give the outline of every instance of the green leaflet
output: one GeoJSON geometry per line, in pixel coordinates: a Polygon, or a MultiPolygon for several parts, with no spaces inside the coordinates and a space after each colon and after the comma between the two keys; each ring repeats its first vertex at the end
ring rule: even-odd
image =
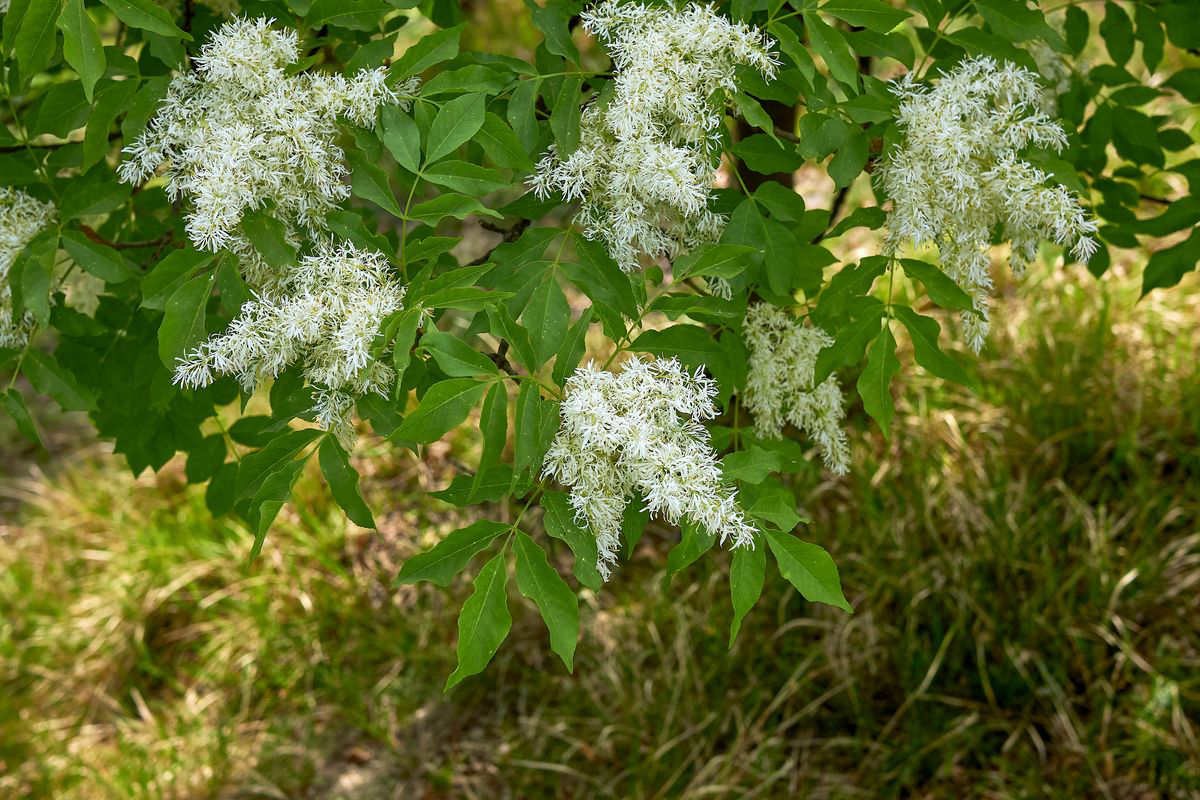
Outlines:
{"type": "Polygon", "coordinates": [[[573,671],[573,658],[579,633],[579,621],[578,598],[549,563],[545,551],[524,533],[518,530],[515,534],[516,574],[519,589],[523,595],[535,603],[549,631],[551,647],[554,652],[558,654],[569,671],[573,671]]]}
{"type": "Polygon", "coordinates": [[[474,523],[451,533],[429,550],[408,559],[404,564],[397,578],[397,582],[403,584],[425,581],[429,581],[444,587],[448,586],[453,577],[463,570],[472,558],[499,536],[510,529],[509,525],[488,520],[479,520],[474,523]]]}
{"type": "Polygon", "coordinates": [[[474,583],[475,591],[462,607],[458,621],[457,668],[447,679],[444,689],[448,691],[464,679],[480,672],[484,669],[508,634],[511,624],[511,618],[507,605],[507,571],[504,551],[491,559],[481,570],[474,583]]]}
{"type": "Polygon", "coordinates": [[[864,408],[871,417],[875,419],[886,436],[890,428],[890,423],[893,417],[893,402],[890,387],[891,380],[899,369],[899,363],[895,356],[896,342],[887,324],[872,343],[868,355],[867,363],[857,382],[857,391],[862,399],[864,408]]]}
{"type": "Polygon", "coordinates": [[[318,449],[320,467],[335,499],[354,523],[360,526],[370,528],[376,527],[372,513],[363,498],[358,487],[359,475],[349,463],[348,456],[335,439],[326,435],[318,449]]]}
{"type": "Polygon", "coordinates": [[[730,592],[734,612],[730,628],[729,646],[733,645],[745,616],[757,602],[761,594],[765,581],[766,553],[767,548],[760,540],[753,548],[741,547],[734,549],[730,571],[730,592]]]}
{"type": "Polygon", "coordinates": [[[160,360],[169,370],[174,371],[178,359],[204,338],[206,331],[206,308],[215,278],[215,271],[194,277],[180,285],[165,302],[163,320],[159,328],[158,339],[160,360]]]}
{"type": "Polygon", "coordinates": [[[833,605],[846,611],[853,611],[843,595],[837,568],[829,554],[817,545],[805,542],[788,534],[766,531],[765,537],[775,558],[781,574],[794,586],[806,600],[833,605]]]}
{"type": "Polygon", "coordinates": [[[426,392],[418,406],[388,438],[394,441],[430,442],[438,439],[463,422],[472,408],[479,403],[488,384],[469,378],[445,380],[434,385],[426,392]]]}
{"type": "Polygon", "coordinates": [[[88,103],[92,102],[95,84],[105,72],[106,62],[103,47],[96,25],[85,9],[82,0],[67,0],[57,22],[58,27],[62,30],[64,39],[63,50],[65,59],[79,75],[88,103]]]}
{"type": "Polygon", "coordinates": [[[446,103],[436,114],[430,128],[426,150],[426,164],[433,164],[471,139],[483,125],[485,99],[483,94],[472,94],[456,98],[446,103]]]}

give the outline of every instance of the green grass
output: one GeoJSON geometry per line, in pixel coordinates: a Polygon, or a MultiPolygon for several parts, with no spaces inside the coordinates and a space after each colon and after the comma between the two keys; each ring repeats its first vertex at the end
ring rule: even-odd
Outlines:
{"type": "Polygon", "coordinates": [[[310,473],[272,531],[261,559],[248,564],[249,536],[230,522],[209,518],[201,491],[183,485],[180,468],[134,480],[103,449],[89,445],[44,465],[48,473],[2,477],[6,518],[0,539],[0,796],[86,798],[323,797],[1195,797],[1200,784],[1200,379],[1194,355],[1200,342],[1194,283],[1135,305],[1135,276],[1098,283],[1076,269],[1001,288],[990,349],[979,359],[980,393],[949,391],[907,366],[891,440],[853,412],[854,469],[835,481],[815,471],[800,477],[813,523],[802,534],[834,552],[855,614],[805,603],[775,574],[732,650],[728,650],[727,555],[714,553],[668,584],[663,575],[671,534],[652,527],[634,558],[598,595],[585,597],[584,631],[572,677],[549,651],[537,614],[513,590],[514,631],[488,671],[444,697],[439,688],[453,665],[454,618],[469,588],[392,587],[401,561],[465,519],[423,494],[447,481],[460,446],[432,448],[425,461],[365,447],[364,482],[381,527],[378,535],[348,526],[310,473]]]}

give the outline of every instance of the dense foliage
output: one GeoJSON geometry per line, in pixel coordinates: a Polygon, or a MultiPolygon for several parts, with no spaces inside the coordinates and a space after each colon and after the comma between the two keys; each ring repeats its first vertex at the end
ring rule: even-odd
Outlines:
{"type": "Polygon", "coordinates": [[[1174,285],[1200,258],[1200,210],[1192,133],[1168,111],[1200,100],[1200,22],[1188,2],[1106,3],[1096,18],[1070,2],[1037,9],[1020,0],[735,1],[724,6],[527,3],[543,39],[531,59],[461,50],[464,16],[456,2],[275,0],[165,8],[148,0],[12,0],[2,19],[7,126],[0,133],[0,363],[10,372],[3,407],[33,440],[38,430],[14,385],[20,376],[68,410],[84,411],[136,474],[185,453],[187,480],[206,484],[209,510],[242,518],[259,549],[306,462],[315,455],[333,496],[357,525],[374,526],[349,454],[366,431],[416,452],[469,422],[480,432],[477,459],[437,497],[458,506],[482,506],[479,519],[405,564],[399,580],[447,584],[487,550],[459,619],[458,666],[447,686],[483,669],[509,631],[508,576],[546,620],[551,646],[570,669],[580,626],[575,584],[596,592],[636,545],[652,515],[680,528],[667,565],[675,573],[727,542],[735,633],[763,589],[768,554],[804,598],[848,609],[833,562],[820,546],[800,539],[794,486],[846,465],[845,385],[852,376],[864,410],[887,431],[901,336],[918,365],[937,378],[975,386],[974,371],[941,334],[948,325],[977,353],[987,338],[992,246],[1005,245],[1014,270],[1040,255],[1083,259],[1100,278],[1117,250],[1171,238],[1146,264],[1143,291],[1174,285]],[[816,163],[835,185],[831,208],[809,208],[791,184],[793,171],[816,163]],[[853,228],[886,229],[877,254],[840,264],[829,243],[853,228]],[[1097,27],[1107,59],[1087,65],[1081,55],[1097,27]],[[574,556],[573,579],[558,574],[555,538],[574,556]],[[270,413],[244,414],[256,391],[267,397],[270,413]],[[919,303],[897,286],[923,287],[919,303]]]}

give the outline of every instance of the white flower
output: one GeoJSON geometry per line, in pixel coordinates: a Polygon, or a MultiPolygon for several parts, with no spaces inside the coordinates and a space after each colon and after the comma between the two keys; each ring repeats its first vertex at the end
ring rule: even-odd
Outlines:
{"type": "Polygon", "coordinates": [[[353,441],[350,413],[354,398],[374,391],[385,396],[395,376],[390,365],[371,356],[370,347],[385,317],[401,308],[405,290],[393,279],[388,261],[382,254],[355,249],[352,245],[323,242],[316,252],[288,271],[273,292],[261,292],[245,304],[226,332],[211,337],[178,362],[174,382],[192,388],[209,385],[218,375],[235,374],[249,392],[261,382],[275,377],[294,361],[303,361],[305,378],[317,388],[314,409],[319,425],[338,434],[344,441],[353,441]]]}
{"type": "Polygon", "coordinates": [[[849,466],[849,453],[846,434],[840,426],[845,414],[842,393],[835,378],[831,375],[818,386],[812,387],[816,360],[820,350],[834,343],[832,337],[820,328],[803,326],[781,309],[766,303],[758,303],[747,308],[743,329],[750,356],[744,405],[754,414],[756,434],[765,438],[780,438],[785,423],[789,423],[804,431],[818,444],[827,467],[836,474],[846,474],[849,466]]]}
{"type": "Polygon", "coordinates": [[[1085,262],[1095,251],[1097,223],[1088,216],[1073,193],[1060,185],[1047,185],[1051,177],[1022,158],[1021,152],[1030,145],[1060,151],[1067,141],[1063,129],[1041,110],[1045,92],[1032,72],[1008,63],[998,66],[990,57],[964,61],[929,89],[906,78],[892,87],[900,99],[897,120],[905,135],[904,143],[886,160],[880,172],[883,188],[894,204],[888,219],[888,251],[893,254],[903,241],[938,246],[944,269],[973,299],[978,314],[963,314],[964,333],[973,349],[980,350],[988,332],[988,298],[992,283],[987,252],[993,229],[999,224],[1011,242],[1011,266],[1018,270],[1035,257],[1038,243],[1047,239],[1072,248],[1075,257],[1085,262]]]}
{"type": "Polygon", "coordinates": [[[349,195],[342,149],[336,145],[338,116],[343,116],[361,125],[370,125],[380,104],[393,103],[416,90],[415,79],[395,91],[386,85],[386,69],[364,70],[349,79],[337,74],[288,73],[287,68],[301,57],[296,31],[272,29],[270,19],[236,19],[221,26],[201,49],[194,72],[174,77],[163,102],[143,134],[123,151],[131,156],[118,169],[123,180],[137,183],[153,175],[161,163],[168,162],[166,190],[172,199],[185,195],[194,205],[187,217],[187,233],[198,248],[212,250],[228,247],[241,257],[247,278],[256,288],[269,286],[275,277],[237,228],[245,212],[266,207],[287,226],[295,244],[301,231],[315,238],[323,234],[325,214],[349,195]]]}
{"type": "Polygon", "coordinates": [[[22,191],[8,186],[0,186],[0,347],[13,348],[23,347],[28,339],[31,317],[25,313],[20,319],[14,318],[9,273],[17,256],[41,229],[53,223],[56,218],[56,208],[51,204],[42,202],[22,191]]]}
{"type": "Polygon", "coordinates": [[[561,410],[561,424],[544,461],[543,472],[570,488],[570,501],[579,522],[588,526],[597,538],[598,568],[606,580],[617,557],[624,509],[635,492],[644,496],[647,510],[673,524],[685,519],[735,546],[753,546],[754,531],[736,502],[736,491],[723,482],[720,465],[709,443],[708,430],[697,421],[717,416],[713,401],[718,387],[699,370],[689,375],[675,359],[646,361],[635,357],[626,362],[621,373],[613,374],[589,364],[578,369],[567,379],[561,410]]]}
{"type": "Polygon", "coordinates": [[[542,199],[554,192],[581,204],[577,218],[589,238],[603,240],[614,259],[627,271],[638,269],[640,255],[672,257],[720,236],[726,220],[708,209],[709,191],[715,181],[724,98],[736,90],[735,69],[749,64],[771,79],[778,63],[771,51],[774,43],[760,31],[742,23],[734,24],[710,7],[691,3],[679,12],[669,8],[606,0],[582,13],[583,27],[602,41],[612,57],[615,74],[611,99],[582,111],[580,146],[571,154],[560,154],[553,145],[539,164],[529,184],[542,199]]]}

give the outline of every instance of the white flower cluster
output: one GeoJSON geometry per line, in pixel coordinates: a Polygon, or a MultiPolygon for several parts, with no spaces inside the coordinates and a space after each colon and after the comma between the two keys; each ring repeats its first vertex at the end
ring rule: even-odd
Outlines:
{"type": "Polygon", "coordinates": [[[756,433],[765,438],[779,438],[786,422],[800,428],[817,443],[827,467],[836,474],[845,474],[849,467],[849,452],[846,435],[840,426],[845,414],[842,394],[835,377],[831,375],[818,386],[812,387],[817,356],[822,349],[834,343],[832,337],[820,328],[803,326],[781,309],[766,303],[757,303],[747,309],[743,329],[750,355],[749,360],[745,404],[754,415],[756,433]]]}
{"type": "Polygon", "coordinates": [[[634,491],[644,496],[647,510],[675,525],[683,518],[737,546],[753,546],[754,530],[736,501],[736,491],[724,483],[719,462],[710,445],[708,430],[697,421],[717,416],[713,400],[718,388],[699,370],[690,375],[675,359],[646,361],[635,357],[626,362],[620,374],[613,374],[589,364],[576,370],[567,380],[561,410],[561,425],[546,456],[543,471],[571,489],[570,500],[578,520],[596,535],[599,556],[597,567],[607,580],[619,549],[623,512],[634,491]]]}
{"type": "Polygon", "coordinates": [[[121,178],[132,183],[145,180],[164,162],[169,162],[166,188],[170,197],[188,196],[194,206],[187,219],[188,234],[197,247],[213,251],[227,246],[241,257],[248,281],[257,286],[267,286],[274,277],[238,229],[243,213],[269,204],[296,237],[301,229],[314,238],[323,234],[325,213],[348,196],[342,150],[336,143],[336,119],[341,115],[360,125],[372,126],[378,105],[395,102],[415,90],[415,81],[400,87],[399,94],[386,85],[386,69],[363,70],[350,79],[337,74],[287,74],[301,56],[296,31],[272,29],[270,19],[235,19],[221,26],[201,49],[195,72],[175,76],[159,109],[142,135],[124,151],[131,157],[120,165],[121,178]]]}
{"type": "Polygon", "coordinates": [[[1041,40],[1034,40],[1029,47],[1030,54],[1033,58],[1044,84],[1041,101],[1039,105],[1042,111],[1052,116],[1058,114],[1058,98],[1069,90],[1071,85],[1072,69],[1066,58],[1041,40]]]}
{"type": "Polygon", "coordinates": [[[732,23],[709,6],[690,4],[680,12],[664,7],[605,0],[582,14],[585,29],[602,40],[611,55],[615,72],[611,99],[585,108],[581,119],[581,145],[571,154],[561,154],[552,146],[529,181],[539,198],[558,192],[568,201],[580,200],[578,219],[588,237],[602,239],[615,260],[628,272],[639,268],[639,255],[674,257],[686,250],[719,237],[726,219],[707,209],[719,148],[723,103],[714,100],[714,91],[724,97],[736,90],[735,67],[749,64],[771,79],[778,63],[771,51],[774,42],[750,25],[732,23]]]}
{"type": "Polygon", "coordinates": [[[24,346],[27,340],[29,331],[29,315],[24,315],[19,319],[14,317],[9,273],[17,256],[39,231],[53,223],[56,217],[55,207],[49,203],[44,203],[22,191],[8,186],[0,186],[0,347],[17,348],[24,346]]]}
{"type": "Polygon", "coordinates": [[[357,249],[348,244],[321,243],[314,255],[304,258],[281,279],[276,292],[262,292],[246,303],[225,332],[211,337],[179,361],[174,381],[192,389],[208,385],[219,375],[235,374],[249,392],[263,380],[274,378],[294,361],[303,360],[305,378],[318,389],[314,407],[318,424],[336,433],[345,443],[354,440],[350,413],[355,397],[375,391],[385,396],[395,376],[391,366],[372,357],[370,346],[386,316],[400,309],[405,289],[393,279],[387,259],[382,254],[357,249]]]}
{"type": "Polygon", "coordinates": [[[1009,63],[1000,66],[987,57],[964,61],[929,89],[905,78],[893,87],[900,99],[897,120],[905,134],[904,143],[887,159],[881,170],[882,185],[894,204],[888,220],[888,250],[893,253],[905,239],[919,246],[931,243],[939,248],[944,269],[972,298],[979,314],[963,314],[965,336],[974,350],[981,349],[988,330],[988,296],[992,285],[987,252],[992,230],[1000,224],[1011,241],[1011,266],[1018,271],[1036,256],[1038,242],[1048,239],[1073,249],[1075,257],[1085,262],[1098,247],[1090,235],[1098,228],[1071,191],[1049,181],[1049,176],[1020,156],[1029,145],[1061,151],[1067,139],[1060,125],[1040,110],[1044,91],[1033,73],[1009,63]]]}

